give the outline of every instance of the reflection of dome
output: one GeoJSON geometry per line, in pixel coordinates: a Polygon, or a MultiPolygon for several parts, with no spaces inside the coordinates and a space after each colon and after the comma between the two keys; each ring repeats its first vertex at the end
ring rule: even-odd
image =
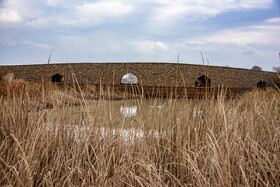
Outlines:
{"type": "Polygon", "coordinates": [[[123,116],[124,114],[124,117],[132,117],[136,116],[137,108],[136,104],[135,106],[129,106],[131,107],[125,106],[121,106],[120,108],[120,112],[123,116]]]}

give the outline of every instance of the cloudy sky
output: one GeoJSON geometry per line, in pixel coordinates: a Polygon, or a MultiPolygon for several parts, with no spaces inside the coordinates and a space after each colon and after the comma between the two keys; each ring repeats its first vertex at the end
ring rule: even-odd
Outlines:
{"type": "Polygon", "coordinates": [[[179,63],[202,64],[200,50],[211,65],[250,68],[255,65],[261,66],[263,70],[272,70],[272,66],[280,66],[279,54],[280,50],[280,0],[77,0],[0,0],[0,64],[39,64],[47,62],[49,55],[53,49],[51,63],[90,62],[176,62],[179,53],[179,63]]]}

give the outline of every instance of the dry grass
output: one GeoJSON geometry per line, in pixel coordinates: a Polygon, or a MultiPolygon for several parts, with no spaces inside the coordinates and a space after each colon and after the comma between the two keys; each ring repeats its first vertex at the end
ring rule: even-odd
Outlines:
{"type": "MultiPolygon", "coordinates": [[[[186,185],[201,186],[280,186],[280,93],[274,90],[248,92],[240,98],[226,99],[221,95],[216,99],[167,99],[165,108],[160,110],[156,107],[146,109],[144,98],[133,101],[138,104],[137,116],[130,120],[122,116],[115,116],[112,106],[114,101],[100,100],[88,101],[77,95],[75,90],[61,90],[49,87],[44,94],[44,105],[48,101],[61,104],[54,105],[52,109],[41,107],[42,103],[40,84],[23,82],[14,87],[17,81],[2,80],[0,102],[0,185],[23,186],[165,186],[182,186],[186,185]],[[76,107],[71,106],[69,100],[78,102],[80,106],[76,107]]],[[[152,106],[162,102],[159,98],[150,101],[152,106]]]]}

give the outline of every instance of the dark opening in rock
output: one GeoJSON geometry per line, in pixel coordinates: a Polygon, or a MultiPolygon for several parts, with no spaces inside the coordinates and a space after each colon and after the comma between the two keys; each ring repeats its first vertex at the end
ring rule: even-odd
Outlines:
{"type": "Polygon", "coordinates": [[[265,89],[266,87],[266,82],[262,80],[257,83],[257,88],[260,88],[265,89]]]}
{"type": "Polygon", "coordinates": [[[195,87],[211,87],[211,80],[206,76],[204,75],[200,77],[195,81],[195,87]]]}
{"type": "Polygon", "coordinates": [[[54,76],[53,74],[51,81],[54,82],[62,82],[63,80],[63,76],[59,74],[55,74],[54,76]]]}

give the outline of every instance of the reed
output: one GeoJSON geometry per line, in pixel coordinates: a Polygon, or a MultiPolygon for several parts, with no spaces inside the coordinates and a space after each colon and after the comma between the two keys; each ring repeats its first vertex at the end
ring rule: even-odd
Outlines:
{"type": "MultiPolygon", "coordinates": [[[[14,86],[18,80],[8,79],[1,82],[0,111],[0,185],[23,186],[168,186],[280,186],[280,94],[275,90],[255,90],[234,98],[227,99],[222,93],[215,98],[191,99],[184,98],[180,99],[168,98],[164,100],[161,98],[147,99],[143,97],[130,101],[138,105],[137,115],[132,118],[127,118],[121,115],[115,115],[114,110],[110,109],[115,101],[102,99],[90,100],[80,96],[81,91],[69,88],[61,89],[45,82],[44,104],[40,98],[40,84],[21,81],[22,86],[14,86]],[[152,107],[147,109],[146,105],[158,106],[165,102],[164,108],[152,107]],[[48,103],[54,104],[47,108],[48,103]]],[[[124,105],[129,101],[123,100],[124,105]]]]}

